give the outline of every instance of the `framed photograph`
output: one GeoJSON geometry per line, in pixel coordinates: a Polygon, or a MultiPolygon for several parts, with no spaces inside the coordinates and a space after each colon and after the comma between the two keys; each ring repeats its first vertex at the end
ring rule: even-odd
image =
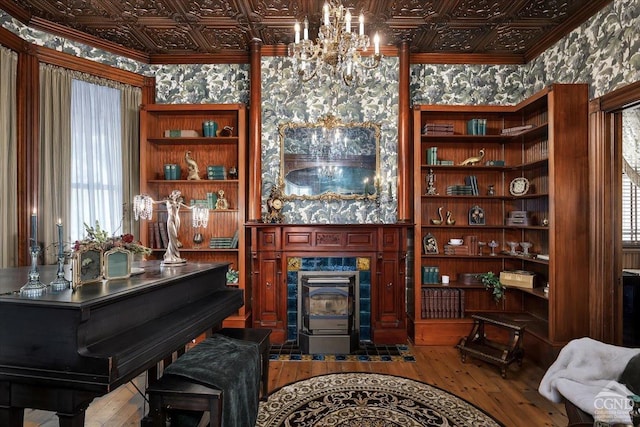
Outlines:
{"type": "Polygon", "coordinates": [[[131,274],[131,265],[132,255],[130,251],[119,247],[115,247],[105,252],[103,256],[103,277],[108,280],[129,278],[131,274]]]}
{"type": "Polygon", "coordinates": [[[424,253],[427,254],[437,254],[439,253],[437,241],[435,237],[430,233],[426,234],[423,239],[423,243],[424,253]]]}
{"type": "Polygon", "coordinates": [[[97,282],[102,280],[102,271],[103,253],[101,250],[91,249],[76,251],[73,256],[72,265],[73,286],[80,286],[89,283],[97,282]]]}
{"type": "Polygon", "coordinates": [[[484,209],[476,205],[475,205],[469,209],[468,216],[468,225],[485,225],[485,214],[484,209]]]}

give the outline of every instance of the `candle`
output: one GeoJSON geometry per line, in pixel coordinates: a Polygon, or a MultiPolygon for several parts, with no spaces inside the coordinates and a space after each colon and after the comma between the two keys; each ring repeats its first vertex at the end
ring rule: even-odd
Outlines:
{"type": "Polygon", "coordinates": [[[56,224],[58,231],[58,254],[59,258],[64,256],[63,243],[63,228],[61,218],[59,218],[57,224],[56,224]]]}
{"type": "Polygon", "coordinates": [[[351,33],[351,18],[352,18],[351,14],[349,10],[347,10],[345,17],[345,29],[346,33],[351,33]]]}
{"type": "Polygon", "coordinates": [[[364,194],[367,195],[368,193],[368,178],[365,178],[364,181],[364,194]]]}
{"type": "Polygon", "coordinates": [[[379,37],[378,33],[375,33],[374,38],[374,53],[375,55],[379,55],[380,51],[380,45],[379,47],[380,40],[379,42],[379,37]]]}
{"type": "Polygon", "coordinates": [[[300,41],[300,26],[298,22],[296,22],[294,26],[295,36],[295,43],[299,43],[300,41]]]}
{"type": "Polygon", "coordinates": [[[359,35],[362,36],[364,35],[364,15],[361,13],[359,16],[359,35]]]}
{"type": "Polygon", "coordinates": [[[304,40],[308,40],[308,36],[309,24],[308,20],[305,16],[304,25],[304,40]]]}
{"type": "Polygon", "coordinates": [[[34,207],[31,217],[31,236],[32,242],[31,247],[35,247],[37,244],[37,215],[36,210],[34,207]]]}
{"type": "Polygon", "coordinates": [[[327,26],[329,25],[329,5],[326,3],[325,3],[323,8],[324,14],[324,25],[327,26]]]}

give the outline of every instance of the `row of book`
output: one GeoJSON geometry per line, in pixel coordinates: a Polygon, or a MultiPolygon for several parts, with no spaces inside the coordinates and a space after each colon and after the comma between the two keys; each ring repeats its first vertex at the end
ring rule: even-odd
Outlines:
{"type": "Polygon", "coordinates": [[[422,266],[422,284],[436,284],[440,283],[439,267],[435,266],[422,266]]]}
{"type": "Polygon", "coordinates": [[[166,225],[166,221],[159,221],[153,222],[149,221],[148,224],[148,236],[149,242],[148,247],[152,249],[162,249],[167,248],[168,244],[168,235],[166,225]]]}
{"type": "Polygon", "coordinates": [[[454,135],[454,130],[453,123],[426,123],[422,128],[422,135],[454,135]]]}
{"type": "Polygon", "coordinates": [[[487,119],[479,119],[475,118],[477,119],[472,119],[467,122],[467,135],[486,135],[487,119]]]}
{"type": "Polygon", "coordinates": [[[208,165],[207,168],[207,179],[212,180],[222,180],[227,179],[227,174],[226,167],[222,165],[208,165]]]}
{"type": "Polygon", "coordinates": [[[464,317],[464,290],[453,288],[449,289],[433,288],[422,288],[421,315],[423,319],[452,318],[460,318],[464,317]]]}

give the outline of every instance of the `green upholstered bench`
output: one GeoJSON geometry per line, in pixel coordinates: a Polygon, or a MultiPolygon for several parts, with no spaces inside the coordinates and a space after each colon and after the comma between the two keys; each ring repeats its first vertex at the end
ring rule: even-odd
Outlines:
{"type": "MultiPolygon", "coordinates": [[[[149,413],[142,422],[142,426],[167,427],[167,421],[173,417],[190,420],[192,416],[184,415],[185,411],[191,414],[201,414],[200,420],[195,425],[209,425],[213,427],[218,427],[222,426],[224,390],[204,384],[186,377],[175,375],[163,375],[161,378],[147,388],[146,392],[149,397],[149,413]]],[[[261,392],[263,400],[267,398],[268,378],[268,365],[270,344],[269,337],[271,329],[240,329],[226,328],[215,333],[235,340],[252,342],[258,345],[260,356],[258,362],[257,372],[260,372],[261,392]]],[[[226,365],[227,361],[223,355],[210,362],[222,367],[226,365]]],[[[201,351],[202,346],[197,345],[185,354],[201,351]]],[[[172,365],[180,364],[184,357],[179,357],[172,365]]]]}

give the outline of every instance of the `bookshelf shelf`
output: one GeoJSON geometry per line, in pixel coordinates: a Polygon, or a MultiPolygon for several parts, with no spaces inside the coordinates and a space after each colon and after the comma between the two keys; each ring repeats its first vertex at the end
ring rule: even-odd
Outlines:
{"type": "MultiPolygon", "coordinates": [[[[246,265],[244,224],[246,219],[247,145],[246,107],[242,104],[146,104],[140,108],[140,193],[148,194],[155,200],[163,200],[172,190],[180,190],[186,206],[198,201],[209,202],[209,226],[195,229],[192,224],[190,209],[180,209],[181,225],[178,238],[185,245],[179,251],[186,253],[187,262],[227,262],[232,269],[240,271],[238,287],[245,289],[245,304],[235,316],[231,316],[228,325],[248,327],[251,310],[251,295],[246,265]],[[204,121],[217,121],[219,130],[228,127],[233,129],[231,136],[204,137],[202,131],[204,121]],[[197,163],[201,180],[186,180],[188,167],[185,158],[187,150],[197,163]],[[165,130],[194,130],[199,136],[181,137],[163,137],[165,130]],[[237,247],[224,247],[222,243],[216,242],[220,247],[209,247],[211,238],[232,239],[237,234],[237,247]],[[178,164],[181,169],[178,179],[164,179],[166,164],[178,164]],[[216,200],[221,190],[229,204],[229,209],[211,209],[212,200],[216,200]],[[232,168],[236,168],[237,176],[233,175],[233,179],[207,179],[208,175],[219,178],[222,171],[227,175],[232,168]],[[196,232],[203,234],[203,241],[200,247],[193,247],[192,239],[196,232]]],[[[167,212],[160,204],[152,220],[147,221],[147,226],[141,225],[141,240],[154,249],[152,254],[160,259],[165,249],[162,227],[166,227],[167,212]]]]}
{"type": "Polygon", "coordinates": [[[588,89],[584,84],[554,84],[515,106],[484,106],[414,105],[414,205],[416,261],[414,275],[416,281],[413,310],[410,319],[415,344],[454,344],[468,333],[468,316],[473,312],[494,313],[515,317],[524,316],[530,318],[526,333],[541,341],[529,344],[538,351],[541,363],[551,363],[554,352],[570,339],[588,335],[588,270],[571,268],[589,259],[584,237],[588,235],[588,89]],[[498,305],[482,286],[458,285],[458,274],[496,272],[505,270],[527,270],[535,273],[540,286],[532,289],[509,288],[508,298],[498,305]],[[422,317],[424,305],[423,290],[459,289],[464,291],[464,321],[441,332],[432,325],[440,319],[422,317]],[[421,283],[422,267],[438,267],[440,275],[450,275],[451,283],[447,286],[421,283]],[[549,260],[510,255],[508,242],[528,242],[532,244],[530,252],[548,254],[549,260]],[[474,118],[486,119],[486,135],[467,135],[467,123],[474,118]],[[515,196],[509,192],[511,181],[520,177],[528,179],[529,187],[527,194],[515,196]],[[467,224],[468,211],[476,205],[483,209],[485,224],[467,224]],[[444,247],[451,238],[462,238],[467,248],[444,254],[444,247]],[[497,241],[496,256],[490,256],[488,246],[483,247],[484,255],[478,255],[477,241],[488,242],[497,241]],[[433,219],[438,220],[438,209],[456,219],[455,225],[432,224],[433,219]],[[428,122],[432,129],[452,129],[453,135],[423,135],[422,130],[428,122]],[[424,254],[424,237],[437,241],[439,254],[424,254]],[[528,127],[515,134],[503,136],[502,129],[528,127]],[[550,294],[544,294],[542,285],[549,282],[550,294]],[[460,165],[471,158],[475,165],[460,165]],[[494,195],[488,195],[489,186],[494,186],[494,195]]]}

